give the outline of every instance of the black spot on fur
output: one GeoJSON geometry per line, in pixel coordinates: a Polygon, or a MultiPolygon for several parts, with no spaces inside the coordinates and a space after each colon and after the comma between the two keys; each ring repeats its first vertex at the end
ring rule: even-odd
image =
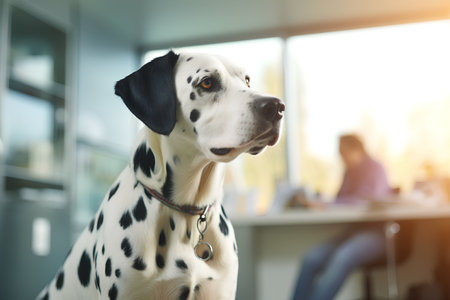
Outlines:
{"type": "Polygon", "coordinates": [[[102,255],[106,254],[105,253],[105,245],[103,245],[102,248],[102,255]]]}
{"type": "Polygon", "coordinates": [[[187,79],[187,83],[189,84],[192,80],[192,76],[189,76],[187,79]]]}
{"type": "Polygon", "coordinates": [[[173,188],[173,174],[171,168],[167,162],[166,167],[166,180],[162,188],[162,193],[165,198],[169,200],[172,200],[173,188]]]}
{"type": "Polygon", "coordinates": [[[118,183],[112,188],[111,189],[109,193],[108,200],[109,201],[115,194],[119,188],[120,184],[120,182],[118,183]]]}
{"type": "Polygon", "coordinates": [[[226,236],[228,235],[229,231],[228,225],[227,224],[222,215],[220,215],[220,224],[219,222],[220,231],[226,236]]]}
{"type": "Polygon", "coordinates": [[[189,57],[186,61],[188,62],[189,61],[193,59],[193,57],[189,57]]]}
{"type": "Polygon", "coordinates": [[[194,126],[193,131],[197,136],[198,134],[198,133],[195,127],[194,126]]]}
{"type": "Polygon", "coordinates": [[[79,265],[78,268],[78,277],[80,282],[82,286],[86,287],[89,285],[91,269],[91,263],[90,258],[86,250],[84,250],[80,259],[79,265]]]}
{"type": "Polygon", "coordinates": [[[93,248],[92,253],[92,257],[95,257],[96,253],[96,250],[97,242],[95,242],[93,248]]]}
{"type": "Polygon", "coordinates": [[[162,247],[166,245],[166,238],[164,230],[162,229],[159,236],[158,245],[162,247]]]}
{"type": "Polygon", "coordinates": [[[177,267],[182,270],[183,270],[183,271],[188,269],[188,267],[184,260],[180,259],[179,260],[175,260],[177,261],[175,262],[177,267]]]}
{"type": "Polygon", "coordinates": [[[133,187],[133,189],[137,189],[136,188],[139,184],[139,183],[137,180],[135,184],[133,187]]]}
{"type": "Polygon", "coordinates": [[[172,216],[171,215],[169,221],[171,230],[174,231],[175,229],[175,223],[172,216]]]}
{"type": "Polygon", "coordinates": [[[93,230],[95,221],[95,218],[94,218],[90,221],[89,226],[89,230],[92,234],[93,230]]]}
{"type": "Polygon", "coordinates": [[[151,175],[151,171],[154,171],[155,163],[155,158],[153,153],[151,149],[147,149],[146,143],[142,143],[137,149],[134,155],[133,162],[134,168],[134,172],[136,172],[139,167],[143,173],[148,177],[152,176],[151,175]]]}
{"type": "Polygon", "coordinates": [[[96,227],[98,231],[99,229],[103,223],[104,216],[102,210],[99,214],[97,221],[97,225],[96,227]]]}
{"type": "Polygon", "coordinates": [[[109,299],[112,300],[116,300],[117,298],[118,291],[116,286],[117,285],[113,284],[108,293],[109,299]]]}
{"type": "Polygon", "coordinates": [[[197,69],[196,73],[199,73],[201,69],[197,69]]]}
{"type": "Polygon", "coordinates": [[[124,254],[126,257],[130,257],[132,254],[132,248],[130,243],[127,237],[122,240],[121,247],[122,251],[123,249],[124,254]]]}
{"type": "Polygon", "coordinates": [[[99,276],[96,272],[95,279],[95,286],[96,288],[99,292],[101,295],[100,280],[99,276]]]}
{"type": "Polygon", "coordinates": [[[156,257],[156,262],[157,266],[161,269],[164,268],[165,264],[165,262],[164,258],[161,254],[157,254],[156,257]]]}
{"type": "Polygon", "coordinates": [[[111,260],[112,259],[108,258],[105,264],[105,275],[108,277],[112,276],[111,275],[112,268],[111,264],[111,260]]]}
{"type": "Polygon", "coordinates": [[[235,253],[237,254],[238,252],[237,246],[235,241],[234,243],[233,241],[233,248],[235,253]]]}
{"type": "Polygon", "coordinates": [[[188,229],[186,232],[187,239],[189,240],[191,237],[191,231],[188,229]]]}
{"type": "Polygon", "coordinates": [[[57,277],[56,282],[56,288],[57,290],[61,290],[63,286],[64,282],[64,271],[60,271],[57,277]]]}
{"type": "Polygon", "coordinates": [[[98,258],[97,247],[96,249],[97,245],[97,242],[95,242],[94,247],[93,245],[92,256],[95,264],[95,268],[97,268],[97,256],[98,258]]]}
{"type": "Polygon", "coordinates": [[[43,297],[39,299],[41,300],[49,300],[49,292],[47,291],[43,296],[43,297]]]}
{"type": "Polygon", "coordinates": [[[205,69],[204,72],[209,73],[207,72],[211,72],[207,69],[205,69]]]}
{"type": "Polygon", "coordinates": [[[200,115],[200,111],[196,109],[193,109],[190,114],[190,119],[192,122],[196,122],[199,119],[200,115]]]}
{"type": "Polygon", "coordinates": [[[190,291],[189,287],[185,286],[181,288],[180,296],[179,299],[182,300],[186,300],[188,298],[190,291]]]}
{"type": "Polygon", "coordinates": [[[196,96],[194,92],[191,92],[190,94],[190,98],[191,100],[195,100],[196,98],[196,96]]]}
{"type": "Polygon", "coordinates": [[[152,195],[146,188],[144,188],[144,192],[150,203],[150,201],[151,201],[153,196],[152,195]]]}
{"type": "Polygon", "coordinates": [[[214,280],[213,279],[213,277],[208,277],[207,279],[210,281],[214,280]]]}
{"type": "Polygon", "coordinates": [[[133,215],[138,222],[141,221],[145,220],[145,219],[147,215],[147,210],[142,197],[140,197],[136,205],[133,209],[133,215]]]}
{"type": "Polygon", "coordinates": [[[228,219],[228,217],[223,206],[224,205],[221,205],[221,209],[224,217],[227,219],[228,219]]]}
{"type": "Polygon", "coordinates": [[[130,214],[129,211],[126,211],[121,217],[120,221],[119,222],[120,226],[124,229],[128,228],[132,223],[132,219],[130,214]]]}
{"type": "Polygon", "coordinates": [[[194,290],[196,293],[200,291],[200,287],[201,287],[198,283],[194,288],[194,290]]]}
{"type": "Polygon", "coordinates": [[[140,257],[136,257],[133,263],[132,267],[135,269],[140,271],[145,270],[146,266],[146,265],[142,258],[140,257]]]}
{"type": "Polygon", "coordinates": [[[97,268],[97,263],[98,253],[96,253],[94,259],[95,264],[95,268],[97,268]]]}
{"type": "Polygon", "coordinates": [[[120,269],[116,269],[115,272],[116,277],[119,278],[121,277],[121,273],[120,269]]]}

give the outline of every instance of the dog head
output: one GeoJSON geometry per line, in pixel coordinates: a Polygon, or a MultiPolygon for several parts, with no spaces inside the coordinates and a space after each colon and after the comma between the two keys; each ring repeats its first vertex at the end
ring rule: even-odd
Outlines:
{"type": "Polygon", "coordinates": [[[182,134],[190,136],[189,140],[194,140],[196,145],[209,160],[225,162],[230,161],[242,153],[258,154],[267,146],[273,146],[279,139],[284,108],[283,102],[277,98],[254,91],[250,87],[250,77],[243,69],[233,64],[224,58],[205,54],[185,54],[177,55],[172,52],[155,59],[125,78],[117,82],[115,91],[123,100],[129,109],[148,127],[155,132],[163,135],[182,134]]]}

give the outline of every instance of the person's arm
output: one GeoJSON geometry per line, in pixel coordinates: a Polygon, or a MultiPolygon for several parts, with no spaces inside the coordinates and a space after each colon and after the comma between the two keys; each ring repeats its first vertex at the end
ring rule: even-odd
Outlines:
{"type": "Polygon", "coordinates": [[[361,197],[361,192],[366,188],[361,185],[359,176],[355,176],[354,171],[349,171],[347,170],[344,174],[342,183],[334,201],[334,203],[341,204],[346,204],[358,202],[361,197]]]}
{"type": "Polygon", "coordinates": [[[376,198],[381,198],[389,193],[390,188],[387,181],[387,177],[383,167],[380,165],[375,163],[358,174],[354,174],[353,179],[350,183],[350,178],[344,178],[342,186],[335,199],[336,203],[353,203],[367,201],[376,198]]]}
{"type": "Polygon", "coordinates": [[[350,175],[348,171],[346,171],[343,176],[343,179],[340,187],[338,192],[336,196],[337,199],[345,196],[352,193],[353,188],[352,185],[352,180],[350,179],[350,175]]]}

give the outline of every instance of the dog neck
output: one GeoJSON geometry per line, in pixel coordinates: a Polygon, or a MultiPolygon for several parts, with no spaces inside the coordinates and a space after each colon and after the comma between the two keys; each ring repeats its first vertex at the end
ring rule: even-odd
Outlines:
{"type": "Polygon", "coordinates": [[[135,174],[137,181],[158,192],[165,198],[174,203],[181,206],[186,205],[200,206],[205,206],[221,200],[223,191],[222,190],[224,174],[223,164],[208,160],[194,144],[184,141],[180,144],[179,136],[175,133],[168,136],[163,136],[144,128],[139,135],[138,142],[135,146],[131,163],[131,167],[135,174]]]}

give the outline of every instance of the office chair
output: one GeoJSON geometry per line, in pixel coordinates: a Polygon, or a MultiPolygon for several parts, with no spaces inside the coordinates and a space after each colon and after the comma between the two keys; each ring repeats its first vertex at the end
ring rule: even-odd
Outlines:
{"type": "Polygon", "coordinates": [[[388,295],[389,299],[397,299],[399,296],[397,280],[397,265],[403,263],[409,256],[411,252],[411,222],[401,222],[389,221],[385,223],[384,231],[386,242],[386,252],[384,256],[378,260],[364,265],[361,267],[363,271],[364,300],[374,300],[373,291],[373,287],[371,275],[371,271],[376,268],[385,267],[387,271],[387,281],[388,295]]]}

